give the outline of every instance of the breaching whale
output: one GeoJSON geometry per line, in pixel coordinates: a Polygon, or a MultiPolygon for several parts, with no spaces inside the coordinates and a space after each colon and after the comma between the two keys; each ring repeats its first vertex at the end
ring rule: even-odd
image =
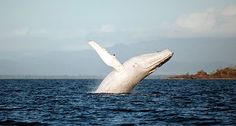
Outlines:
{"type": "Polygon", "coordinates": [[[108,75],[106,77],[101,83],[95,92],[96,93],[129,93],[138,83],[139,82],[152,73],[159,67],[165,63],[173,56],[173,52],[172,52],[168,49],[164,50],[160,52],[156,52],[147,54],[140,55],[135,57],[133,57],[122,64],[116,59],[115,55],[112,55],[108,53],[105,49],[100,46],[94,41],[89,41],[89,45],[93,47],[104,62],[106,64],[114,68],[114,70],[108,75]]]}

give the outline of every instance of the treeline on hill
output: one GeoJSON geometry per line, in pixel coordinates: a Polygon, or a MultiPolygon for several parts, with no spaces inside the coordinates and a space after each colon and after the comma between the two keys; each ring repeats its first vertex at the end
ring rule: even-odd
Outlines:
{"type": "Polygon", "coordinates": [[[171,79],[236,79],[236,66],[232,67],[227,67],[222,69],[218,69],[215,71],[208,74],[208,73],[203,70],[198,71],[196,74],[193,74],[191,75],[187,73],[188,74],[174,76],[168,77],[171,79]]]}

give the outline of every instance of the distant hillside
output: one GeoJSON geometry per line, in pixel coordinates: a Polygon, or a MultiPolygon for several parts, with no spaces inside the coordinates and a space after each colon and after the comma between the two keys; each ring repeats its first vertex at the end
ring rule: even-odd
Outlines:
{"type": "Polygon", "coordinates": [[[228,67],[221,69],[217,69],[217,70],[213,72],[208,74],[208,73],[203,70],[198,71],[196,74],[191,74],[193,75],[188,74],[182,75],[178,75],[169,77],[169,79],[236,79],[236,66],[232,67],[228,67]]]}

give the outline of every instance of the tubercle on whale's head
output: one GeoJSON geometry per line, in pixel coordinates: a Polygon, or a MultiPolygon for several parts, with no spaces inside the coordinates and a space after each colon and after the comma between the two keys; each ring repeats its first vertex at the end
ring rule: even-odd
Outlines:
{"type": "Polygon", "coordinates": [[[145,70],[146,71],[152,71],[156,69],[156,68],[161,66],[165,63],[172,57],[174,53],[168,49],[158,52],[145,54],[132,58],[131,61],[133,62],[140,67],[140,68],[145,70]]]}

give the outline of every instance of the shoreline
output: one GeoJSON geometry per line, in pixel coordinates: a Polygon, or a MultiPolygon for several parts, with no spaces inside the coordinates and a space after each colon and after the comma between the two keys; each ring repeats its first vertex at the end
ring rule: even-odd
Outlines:
{"type": "Polygon", "coordinates": [[[184,78],[172,77],[174,78],[171,77],[166,79],[173,80],[236,80],[236,78],[184,78]]]}

